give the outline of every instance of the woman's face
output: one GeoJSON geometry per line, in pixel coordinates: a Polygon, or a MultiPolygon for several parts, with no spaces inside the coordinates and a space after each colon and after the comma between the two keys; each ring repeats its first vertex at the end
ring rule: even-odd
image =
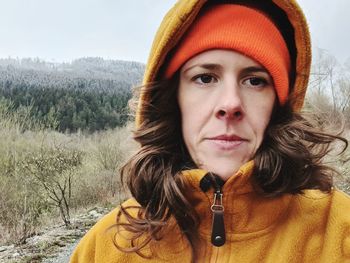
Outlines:
{"type": "Polygon", "coordinates": [[[268,72],[257,62],[237,52],[229,50],[217,49],[204,52],[192,58],[185,63],[180,70],[180,78],[178,94],[178,101],[182,118],[182,132],[185,144],[193,160],[198,167],[214,173],[226,180],[231,176],[245,163],[253,158],[263,139],[265,130],[269,122],[276,98],[273,81],[268,72]]]}

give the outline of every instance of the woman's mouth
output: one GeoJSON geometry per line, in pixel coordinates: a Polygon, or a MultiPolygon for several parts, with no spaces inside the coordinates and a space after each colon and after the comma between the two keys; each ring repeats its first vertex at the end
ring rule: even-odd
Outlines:
{"type": "Polygon", "coordinates": [[[225,150],[226,151],[230,150],[234,150],[238,148],[239,146],[248,141],[248,140],[245,139],[235,135],[220,135],[214,137],[208,138],[208,141],[216,147],[221,150],[225,150]]]}

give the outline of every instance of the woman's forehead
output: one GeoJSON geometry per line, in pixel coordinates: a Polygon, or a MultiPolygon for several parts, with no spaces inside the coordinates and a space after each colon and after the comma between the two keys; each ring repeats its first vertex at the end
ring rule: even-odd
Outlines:
{"type": "Polygon", "coordinates": [[[253,59],[239,52],[233,50],[219,49],[212,49],[214,50],[209,50],[201,53],[193,57],[186,62],[181,68],[181,72],[184,73],[192,69],[196,68],[200,68],[210,70],[221,70],[228,67],[239,67],[248,68],[252,71],[268,72],[263,66],[253,59]]]}

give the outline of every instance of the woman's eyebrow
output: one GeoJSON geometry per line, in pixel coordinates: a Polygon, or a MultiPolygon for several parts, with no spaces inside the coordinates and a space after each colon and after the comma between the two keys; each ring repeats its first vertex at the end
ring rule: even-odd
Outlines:
{"type": "MultiPolygon", "coordinates": [[[[203,64],[197,64],[193,65],[188,68],[184,70],[184,73],[196,67],[197,67],[209,70],[217,70],[222,69],[222,66],[220,64],[210,63],[207,63],[203,64]]],[[[244,68],[242,71],[243,74],[246,74],[260,72],[264,73],[269,74],[267,70],[265,68],[258,66],[252,66],[250,67],[244,68]]]]}
{"type": "Polygon", "coordinates": [[[185,73],[190,70],[196,67],[197,67],[209,70],[217,70],[222,69],[222,66],[219,64],[209,63],[205,63],[207,64],[197,64],[193,65],[186,69],[185,69],[183,73],[185,73]]]}
{"type": "Polygon", "coordinates": [[[270,75],[268,71],[265,68],[257,66],[251,66],[253,67],[248,67],[243,69],[242,72],[242,74],[256,73],[259,72],[265,73],[269,75],[270,75]]]}

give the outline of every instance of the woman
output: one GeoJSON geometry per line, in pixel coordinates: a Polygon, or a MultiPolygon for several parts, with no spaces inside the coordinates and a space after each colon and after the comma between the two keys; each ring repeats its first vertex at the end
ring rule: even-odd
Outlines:
{"type": "Polygon", "coordinates": [[[310,45],[308,29],[301,10],[295,1],[285,0],[216,1],[192,0],[180,0],[166,16],[156,36],[147,66],[137,109],[135,139],[141,147],[122,169],[122,176],[126,181],[133,197],[99,221],[81,241],[71,258],[71,262],[322,262],[344,262],[350,259],[350,214],[346,212],[350,204],[350,198],[332,187],[333,170],[321,163],[322,159],[329,151],[331,142],[340,139],[347,147],[347,141],[341,137],[324,133],[316,129],[298,113],[302,106],[310,70],[310,45]]]}

